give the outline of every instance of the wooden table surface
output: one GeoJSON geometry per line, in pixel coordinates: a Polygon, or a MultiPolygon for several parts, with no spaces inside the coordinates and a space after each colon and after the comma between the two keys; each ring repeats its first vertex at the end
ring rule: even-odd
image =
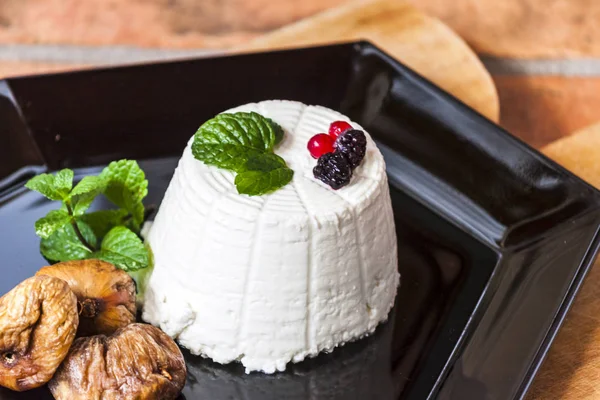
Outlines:
{"type": "MultiPolygon", "coordinates": [[[[361,37],[369,38],[490,118],[497,119],[499,105],[501,126],[538,148],[600,188],[600,163],[595,163],[600,149],[600,125],[585,128],[600,120],[600,2],[595,0],[412,0],[415,7],[447,24],[418,12],[400,0],[362,0],[349,4],[347,0],[300,0],[292,2],[275,2],[266,0],[0,0],[0,76],[63,70],[90,66],[195,55],[208,50],[243,49],[361,37]],[[447,26],[451,27],[478,53],[490,75],[466,46],[447,26]]],[[[600,399],[600,301],[597,295],[600,284],[600,266],[590,274],[531,389],[527,399],[600,399]]]]}

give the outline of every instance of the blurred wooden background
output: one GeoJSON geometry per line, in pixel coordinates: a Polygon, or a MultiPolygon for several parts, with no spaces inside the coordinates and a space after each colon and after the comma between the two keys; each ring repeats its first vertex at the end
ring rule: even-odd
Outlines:
{"type": "MultiPolygon", "coordinates": [[[[449,35],[444,36],[445,27],[411,14],[414,18],[399,10],[403,0],[375,0],[385,6],[372,7],[367,14],[336,14],[337,7],[346,5],[348,0],[299,0],[295,1],[245,0],[0,0],[0,77],[50,71],[66,70],[88,66],[183,56],[243,47],[264,34],[295,22],[328,10],[330,17],[319,20],[334,26],[327,26],[302,25],[306,36],[318,36],[322,31],[335,32],[336,24],[343,23],[330,15],[353,19],[345,28],[361,31],[377,22],[385,26],[379,37],[388,40],[387,45],[394,47],[398,32],[411,32],[412,38],[425,48],[437,47],[440,51],[431,56],[431,66],[408,47],[393,48],[433,76],[439,72],[448,56],[456,56],[448,63],[456,68],[438,81],[461,95],[493,119],[498,110],[493,86],[486,84],[486,74],[478,72],[480,64],[449,35]],[[461,75],[478,77],[472,81],[461,83],[461,75]]],[[[584,128],[600,120],[600,0],[408,0],[416,8],[446,23],[474,49],[491,75],[499,97],[501,125],[539,149],[559,138],[563,141],[546,149],[547,153],[600,187],[600,169],[595,168],[596,148],[600,148],[600,127],[584,128]],[[581,129],[581,134],[566,138],[581,129]]],[[[600,269],[594,268],[532,388],[528,399],[600,399],[600,269]]],[[[365,7],[373,1],[364,0],[365,7]]]]}
{"type": "MultiPolygon", "coordinates": [[[[600,53],[600,2],[591,0],[410,0],[418,8],[442,20],[455,30],[492,66],[493,76],[500,97],[503,126],[538,147],[598,120],[597,110],[600,103],[600,65],[581,59],[577,64],[561,67],[548,61],[557,59],[598,57],[600,53]],[[509,61],[541,59],[545,62],[531,65],[509,61]]],[[[264,33],[332,7],[344,4],[348,0],[305,0],[278,2],[264,0],[0,0],[0,45],[72,45],[86,48],[91,46],[122,45],[176,49],[222,49],[241,44],[264,33]]],[[[0,46],[0,72],[2,76],[68,68],[83,64],[96,64],[85,58],[86,52],[76,52],[72,58],[58,57],[53,50],[45,61],[42,49],[36,47],[34,55],[30,47],[0,46]]]]}

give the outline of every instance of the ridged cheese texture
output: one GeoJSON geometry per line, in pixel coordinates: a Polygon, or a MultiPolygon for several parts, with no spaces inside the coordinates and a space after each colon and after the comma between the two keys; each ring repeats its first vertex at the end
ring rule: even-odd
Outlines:
{"type": "Polygon", "coordinates": [[[241,361],[247,371],[275,372],[284,370],[289,362],[297,362],[371,333],[387,316],[393,304],[399,282],[395,227],[383,157],[367,133],[367,156],[354,172],[350,184],[336,191],[314,178],[312,170],[316,163],[307,150],[307,141],[315,134],[327,131],[330,123],[336,120],[348,121],[354,128],[363,129],[338,112],[319,106],[308,106],[298,102],[274,100],[248,104],[225,112],[256,112],[274,120],[284,128],[285,137],[275,150],[294,171],[293,181],[271,194],[251,197],[237,193],[232,172],[203,164],[192,156],[190,140],[177,167],[148,236],[148,241],[154,253],[155,266],[147,288],[143,316],[145,320],[159,327],[193,353],[208,357],[219,363],[241,361]]]}

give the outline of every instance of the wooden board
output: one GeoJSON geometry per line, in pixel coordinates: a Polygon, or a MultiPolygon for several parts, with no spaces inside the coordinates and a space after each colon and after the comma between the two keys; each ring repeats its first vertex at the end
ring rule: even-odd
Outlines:
{"type": "Polygon", "coordinates": [[[441,22],[422,13],[406,2],[399,0],[360,0],[334,8],[272,32],[239,47],[235,50],[242,51],[291,47],[365,39],[370,41],[492,120],[499,121],[499,101],[492,79],[472,50],[454,32],[441,22]]]}
{"type": "MultiPolygon", "coordinates": [[[[527,400],[575,400],[600,399],[600,330],[600,262],[597,261],[584,283],[537,376],[529,392],[527,400]]],[[[544,153],[600,190],[600,123],[561,139],[543,148],[544,153]]]]}

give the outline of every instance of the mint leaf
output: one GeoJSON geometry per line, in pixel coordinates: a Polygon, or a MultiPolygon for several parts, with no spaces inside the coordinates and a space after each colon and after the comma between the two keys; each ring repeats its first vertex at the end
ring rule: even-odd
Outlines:
{"type": "Polygon", "coordinates": [[[273,128],[275,132],[275,145],[279,143],[280,143],[283,138],[284,134],[284,131],[282,127],[270,118],[267,118],[268,122],[270,123],[273,128]]]}
{"type": "Polygon", "coordinates": [[[48,213],[45,217],[39,219],[35,222],[35,226],[36,234],[42,238],[45,239],[49,238],[53,233],[67,224],[71,221],[71,218],[67,211],[63,210],[53,210],[48,213]]]}
{"type": "Polygon", "coordinates": [[[99,193],[103,191],[106,185],[106,183],[103,179],[98,176],[86,176],[71,190],[71,196],[82,195],[92,193],[99,193]]]}
{"type": "Polygon", "coordinates": [[[285,160],[279,156],[275,154],[269,153],[254,155],[248,158],[244,165],[239,172],[256,171],[269,172],[273,170],[278,168],[287,167],[285,160]]]}
{"type": "Polygon", "coordinates": [[[260,195],[272,192],[290,182],[294,172],[288,168],[284,160],[273,153],[273,147],[282,140],[284,132],[282,127],[270,119],[256,113],[245,113],[241,112],[233,114],[221,114],[203,124],[198,130],[192,144],[192,153],[195,158],[207,164],[237,172],[235,183],[239,193],[251,195],[260,195]]]}
{"type": "Polygon", "coordinates": [[[228,144],[205,143],[200,140],[194,140],[192,147],[192,152],[195,158],[202,161],[206,164],[233,171],[241,171],[246,162],[250,157],[262,154],[261,152],[253,148],[228,144]]]}
{"type": "Polygon", "coordinates": [[[270,170],[267,172],[259,170],[255,171],[248,171],[239,173],[235,178],[235,183],[238,193],[254,196],[270,193],[284,186],[292,180],[293,175],[293,171],[285,166],[270,170]]]}
{"type": "Polygon", "coordinates": [[[116,210],[102,210],[84,214],[78,218],[90,226],[97,238],[103,238],[113,227],[124,224],[124,219],[129,215],[128,211],[121,209],[116,210]]]}
{"type": "Polygon", "coordinates": [[[46,173],[38,175],[29,180],[25,185],[28,189],[39,192],[50,200],[59,201],[67,200],[72,187],[73,171],[66,169],[59,171],[56,175],[46,174],[46,173]]]}
{"type": "Polygon", "coordinates": [[[195,158],[207,164],[234,171],[239,171],[243,166],[249,157],[263,153],[271,153],[274,145],[283,137],[283,129],[270,120],[257,113],[245,113],[241,112],[233,114],[220,114],[203,124],[196,133],[192,147],[192,151],[195,158]]]}
{"type": "Polygon", "coordinates": [[[97,196],[104,191],[106,184],[105,180],[97,176],[86,176],[74,187],[70,194],[73,208],[73,215],[78,216],[83,215],[97,196]]]}
{"type": "Polygon", "coordinates": [[[293,176],[293,171],[287,167],[285,160],[275,154],[267,154],[269,153],[250,157],[244,165],[241,172],[235,177],[235,184],[239,194],[245,194],[253,196],[266,194],[275,191],[290,182],[293,176]]]}
{"type": "Polygon", "coordinates": [[[56,189],[62,193],[68,194],[71,190],[73,186],[74,172],[69,169],[64,169],[57,172],[55,176],[55,180],[54,184],[56,189]]]}
{"type": "Polygon", "coordinates": [[[203,124],[198,130],[195,138],[205,143],[225,144],[229,144],[242,147],[247,147],[262,151],[272,151],[277,139],[277,134],[270,120],[257,113],[238,112],[233,114],[226,113],[220,114],[203,124]]]}
{"type": "Polygon", "coordinates": [[[104,193],[107,198],[116,205],[128,211],[132,216],[132,220],[136,229],[138,230],[144,218],[144,207],[142,201],[146,196],[148,192],[148,182],[143,171],[139,166],[136,161],[130,160],[122,160],[110,163],[102,172],[100,176],[106,181],[106,188],[104,193]]]}
{"type": "MultiPolygon", "coordinates": [[[[90,257],[92,253],[91,249],[87,248],[78,238],[72,224],[68,224],[55,231],[50,237],[41,240],[40,251],[45,258],[53,262],[85,259],[90,257]]],[[[91,245],[96,246],[96,238],[90,227],[84,223],[78,220],[77,225],[83,236],[91,245]]]]}
{"type": "Polygon", "coordinates": [[[123,226],[117,226],[109,231],[104,238],[102,242],[100,251],[94,253],[94,257],[111,263],[120,268],[126,271],[133,271],[145,268],[149,265],[149,255],[147,250],[140,238],[134,232],[123,226]]]}
{"type": "Polygon", "coordinates": [[[145,246],[149,256],[149,261],[148,266],[149,267],[133,271],[128,271],[129,276],[136,282],[137,302],[143,302],[150,277],[153,271],[154,267],[154,259],[152,251],[149,245],[145,243],[145,246]]]}

